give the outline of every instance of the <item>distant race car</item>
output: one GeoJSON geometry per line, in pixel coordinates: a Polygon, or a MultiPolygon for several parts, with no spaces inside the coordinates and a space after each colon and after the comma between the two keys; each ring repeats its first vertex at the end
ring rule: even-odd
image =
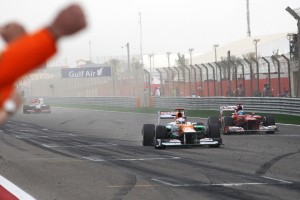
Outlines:
{"type": "Polygon", "coordinates": [[[219,147],[222,143],[222,139],[220,135],[220,130],[218,125],[208,125],[207,129],[204,124],[200,122],[191,123],[187,121],[186,113],[184,109],[178,108],[173,111],[158,111],[158,125],[152,124],[144,124],[142,131],[143,140],[142,142],[144,146],[150,146],[152,145],[156,148],[164,148],[168,146],[192,146],[207,145],[211,147],[219,147]],[[170,122],[169,120],[165,125],[161,125],[161,121],[165,119],[174,119],[170,122]]]}
{"type": "Polygon", "coordinates": [[[275,118],[271,115],[262,116],[254,114],[255,113],[246,113],[244,110],[244,105],[240,111],[237,106],[220,106],[220,113],[219,123],[220,123],[221,131],[223,134],[242,133],[249,133],[264,132],[268,134],[274,134],[274,133],[277,129],[275,123],[275,118]]]}
{"type": "Polygon", "coordinates": [[[27,104],[23,105],[23,113],[27,114],[32,113],[49,113],[51,112],[50,107],[49,105],[44,104],[43,98],[35,98],[30,100],[29,104],[27,104]]]}

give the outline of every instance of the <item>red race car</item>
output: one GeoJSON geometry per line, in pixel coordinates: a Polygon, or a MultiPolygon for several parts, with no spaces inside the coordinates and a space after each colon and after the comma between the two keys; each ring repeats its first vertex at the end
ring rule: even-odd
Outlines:
{"type": "Polygon", "coordinates": [[[27,114],[32,113],[49,113],[51,112],[50,107],[49,105],[44,104],[43,98],[34,98],[36,99],[31,99],[28,106],[28,104],[23,105],[23,113],[27,114]]]}
{"type": "Polygon", "coordinates": [[[240,133],[247,133],[264,132],[268,134],[274,134],[274,133],[277,129],[275,123],[275,118],[271,115],[261,116],[254,113],[246,113],[244,110],[244,106],[237,108],[240,106],[236,105],[238,106],[221,106],[220,109],[220,116],[221,132],[223,132],[223,134],[240,133]]]}

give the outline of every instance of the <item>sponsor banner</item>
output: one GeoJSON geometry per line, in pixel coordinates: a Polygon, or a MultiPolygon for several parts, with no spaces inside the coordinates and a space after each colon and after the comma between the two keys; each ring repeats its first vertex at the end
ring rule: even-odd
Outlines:
{"type": "Polygon", "coordinates": [[[94,67],[76,68],[63,68],[61,71],[62,78],[85,78],[96,77],[111,76],[111,68],[110,66],[106,66],[104,67],[94,67]]]}

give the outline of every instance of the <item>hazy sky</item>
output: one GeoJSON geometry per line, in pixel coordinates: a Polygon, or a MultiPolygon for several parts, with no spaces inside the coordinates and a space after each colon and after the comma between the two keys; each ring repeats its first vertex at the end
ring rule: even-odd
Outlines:
{"type": "MultiPolygon", "coordinates": [[[[221,45],[224,45],[247,36],[246,9],[246,0],[108,0],[104,1],[98,0],[79,0],[75,1],[67,0],[28,0],[24,1],[16,0],[12,0],[6,1],[2,0],[2,4],[0,8],[0,25],[13,20],[20,22],[26,26],[28,31],[33,31],[50,22],[57,12],[66,5],[76,2],[83,6],[89,24],[87,29],[81,33],[69,38],[61,40],[59,44],[60,49],[56,59],[66,59],[69,65],[74,68],[76,58],[89,59],[91,50],[91,56],[93,60],[97,58],[101,59],[104,57],[108,58],[118,56],[126,56],[127,53],[126,48],[120,48],[128,42],[130,45],[130,50],[131,54],[140,54],[140,34],[139,17],[138,13],[141,12],[142,22],[143,53],[148,54],[153,52],[156,54],[166,54],[166,52],[181,53],[187,54],[189,48],[195,48],[194,53],[203,53],[212,49],[213,44],[217,43],[221,45]]],[[[292,8],[300,8],[300,0],[250,0],[250,13],[251,35],[256,36],[268,34],[288,32],[297,32],[296,20],[284,9],[288,6],[292,8]]],[[[1,40],[0,49],[4,48],[1,40]]]]}

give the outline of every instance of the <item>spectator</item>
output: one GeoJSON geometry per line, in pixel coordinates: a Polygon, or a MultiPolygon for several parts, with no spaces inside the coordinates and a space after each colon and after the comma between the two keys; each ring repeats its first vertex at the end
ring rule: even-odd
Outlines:
{"type": "Polygon", "coordinates": [[[160,90],[160,88],[158,86],[155,91],[155,96],[160,96],[161,95],[160,90]]]}
{"type": "Polygon", "coordinates": [[[285,87],[283,90],[283,97],[289,97],[289,92],[285,87]]]}
{"type": "Polygon", "coordinates": [[[268,97],[272,96],[272,93],[269,85],[268,84],[264,84],[264,88],[262,92],[262,95],[260,96],[264,97],[268,97]]]}

